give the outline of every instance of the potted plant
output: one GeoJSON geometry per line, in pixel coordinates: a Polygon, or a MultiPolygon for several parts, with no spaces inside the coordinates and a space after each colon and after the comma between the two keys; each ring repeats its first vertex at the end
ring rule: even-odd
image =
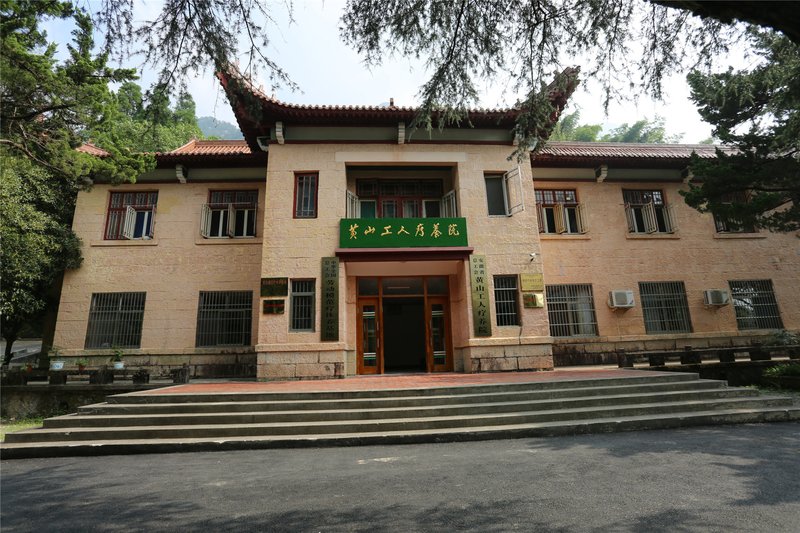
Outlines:
{"type": "Polygon", "coordinates": [[[55,371],[60,371],[64,369],[65,361],[60,358],[59,348],[52,346],[50,353],[50,370],[55,371]]]}
{"type": "Polygon", "coordinates": [[[84,357],[77,359],[76,363],[78,367],[78,372],[83,373],[84,372],[88,364],[88,359],[84,357]]]}
{"type": "Polygon", "coordinates": [[[113,350],[112,362],[114,370],[123,370],[125,365],[123,359],[123,351],[120,347],[115,347],[111,350],[113,350]]]}

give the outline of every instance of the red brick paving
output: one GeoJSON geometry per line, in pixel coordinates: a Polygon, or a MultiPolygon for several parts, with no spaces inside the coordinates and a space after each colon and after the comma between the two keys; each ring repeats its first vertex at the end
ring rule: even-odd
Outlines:
{"type": "Polygon", "coordinates": [[[200,394],[223,393],[289,392],[346,391],[384,389],[407,389],[441,387],[465,385],[538,382],[571,380],[636,377],[654,372],[617,369],[593,369],[589,370],[560,370],[554,371],[472,374],[451,373],[435,374],[416,374],[349,377],[345,379],[295,381],[249,382],[217,382],[193,383],[139,392],[133,394],[200,394]]]}

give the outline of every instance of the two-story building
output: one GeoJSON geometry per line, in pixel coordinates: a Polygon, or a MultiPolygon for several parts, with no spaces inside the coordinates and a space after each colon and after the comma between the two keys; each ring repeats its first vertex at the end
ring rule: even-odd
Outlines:
{"type": "Polygon", "coordinates": [[[301,106],[278,102],[244,83],[228,93],[246,141],[193,141],[175,151],[157,155],[157,168],[128,185],[95,184],[91,191],[79,193],[74,228],[83,241],[84,265],[65,276],[55,342],[64,354],[106,360],[115,348],[124,349],[129,365],[192,366],[194,375],[249,376],[261,379],[300,379],[394,372],[478,372],[553,368],[553,354],[570,354],[576,363],[621,349],[667,350],[685,346],[738,345],[783,328],[800,329],[800,241],[795,235],[736,230],[686,206],[679,194],[692,176],[687,166],[691,151],[713,158],[713,146],[553,143],[528,163],[512,161],[514,110],[473,110],[463,125],[430,132],[409,130],[416,109],[391,106],[375,107],[301,106]]]}

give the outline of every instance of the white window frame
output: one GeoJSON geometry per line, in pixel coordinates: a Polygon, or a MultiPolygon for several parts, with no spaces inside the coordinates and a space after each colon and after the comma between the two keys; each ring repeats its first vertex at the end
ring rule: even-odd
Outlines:
{"type": "Polygon", "coordinates": [[[215,207],[210,204],[203,204],[201,208],[201,220],[200,233],[203,238],[212,239],[222,239],[227,238],[246,239],[255,238],[257,234],[257,218],[256,219],[253,226],[253,235],[236,235],[236,215],[238,211],[245,211],[245,218],[243,226],[243,231],[247,232],[249,217],[252,210],[252,217],[257,217],[258,205],[231,202],[226,204],[213,204],[215,207]],[[220,212],[219,226],[216,228],[212,228],[213,213],[220,212]],[[221,213],[227,210],[227,222],[221,213]],[[216,207],[216,206],[228,205],[226,207],[216,207]]]}

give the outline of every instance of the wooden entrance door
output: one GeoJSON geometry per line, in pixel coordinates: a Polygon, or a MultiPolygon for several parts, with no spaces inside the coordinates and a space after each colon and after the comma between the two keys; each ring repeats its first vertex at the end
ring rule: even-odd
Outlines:
{"type": "Polygon", "coordinates": [[[453,361],[448,296],[428,296],[426,300],[426,323],[427,345],[427,367],[429,372],[436,372],[453,371],[453,361]]]}
{"type": "Polygon", "coordinates": [[[357,348],[357,365],[359,374],[374,374],[383,373],[382,341],[381,336],[381,312],[378,298],[359,298],[357,308],[357,323],[358,327],[357,348]]]}

